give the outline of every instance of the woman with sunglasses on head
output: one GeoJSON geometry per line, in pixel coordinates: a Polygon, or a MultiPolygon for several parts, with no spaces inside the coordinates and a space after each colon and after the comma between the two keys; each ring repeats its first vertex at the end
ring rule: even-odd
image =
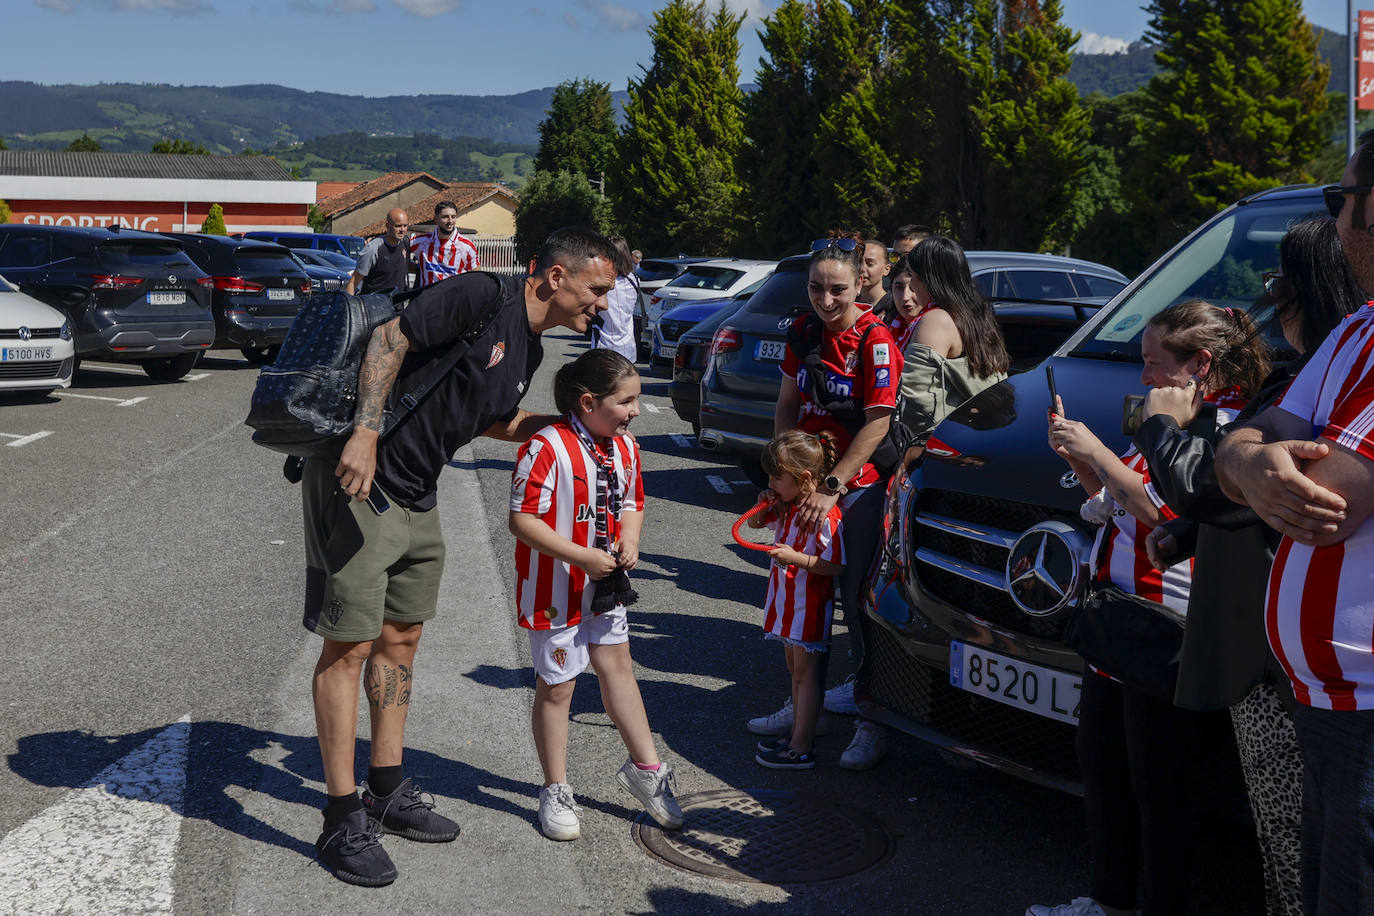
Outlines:
{"type": "MultiPolygon", "coordinates": [[[[837,504],[843,513],[844,568],[840,575],[841,598],[852,646],[860,639],[857,613],[860,584],[878,545],[886,470],[875,465],[874,452],[885,442],[896,401],[896,384],[902,368],[901,356],[882,320],[856,302],[864,272],[864,240],[852,233],[831,232],[830,237],[813,242],[807,289],[813,312],[797,319],[788,330],[781,389],[775,411],[774,436],[795,428],[814,435],[829,433],[836,439],[838,460],[822,484],[798,503],[797,521],[804,530],[818,527],[837,504]]],[[[749,730],[762,734],[788,734],[793,717],[790,703],[778,712],[750,721],[749,730]]],[[[823,684],[826,665],[822,664],[820,675],[823,684]]]]}
{"type": "MultiPolygon", "coordinates": [[[[1293,693],[1290,681],[1270,649],[1264,626],[1265,577],[1256,572],[1270,568],[1280,536],[1247,508],[1231,502],[1221,491],[1214,472],[1213,439],[1188,432],[1197,411],[1196,389],[1159,388],[1146,398],[1143,424],[1133,440],[1147,459],[1155,488],[1181,518],[1156,528],[1146,540],[1152,562],[1162,569],[1194,558],[1194,573],[1174,704],[1194,710],[1229,709],[1263,861],[1267,916],[1298,916],[1302,911],[1299,852],[1303,765],[1292,718],[1293,693]]],[[[1273,320],[1299,358],[1274,370],[1235,421],[1240,424],[1275,401],[1329,332],[1367,299],[1349,271],[1332,218],[1316,218],[1294,224],[1279,244],[1280,271],[1265,274],[1265,300],[1274,307],[1273,320]]]]}

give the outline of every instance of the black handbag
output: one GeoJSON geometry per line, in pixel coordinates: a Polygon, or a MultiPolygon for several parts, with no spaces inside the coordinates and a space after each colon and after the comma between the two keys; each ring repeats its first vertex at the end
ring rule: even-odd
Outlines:
{"type": "Polygon", "coordinates": [[[1184,633],[1185,615],[1160,603],[1131,594],[1108,582],[1092,581],[1084,602],[1065,627],[1063,641],[1095,668],[1137,691],[1172,702],[1177,681],[1184,633]]]}

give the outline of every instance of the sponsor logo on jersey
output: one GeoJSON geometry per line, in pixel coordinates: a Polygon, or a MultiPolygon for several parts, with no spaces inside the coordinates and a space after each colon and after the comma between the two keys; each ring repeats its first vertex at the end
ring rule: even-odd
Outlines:
{"type": "Polygon", "coordinates": [[[576,518],[576,522],[580,523],[590,521],[594,518],[594,513],[592,509],[589,505],[583,504],[578,506],[576,518]]]}
{"type": "Polygon", "coordinates": [[[884,388],[889,387],[890,381],[890,370],[886,368],[875,368],[874,388],[884,388]]]}
{"type": "Polygon", "coordinates": [[[853,379],[833,373],[826,373],[826,388],[832,395],[844,397],[848,397],[852,396],[853,388],[853,379]]]}
{"type": "Polygon", "coordinates": [[[495,366],[503,359],[505,352],[505,346],[504,341],[499,341],[493,345],[489,361],[486,368],[489,369],[495,366]]]}
{"type": "Polygon", "coordinates": [[[523,380],[516,385],[517,392],[523,395],[527,383],[523,380]]]}
{"type": "Polygon", "coordinates": [[[807,385],[807,370],[803,367],[798,369],[796,377],[798,388],[805,392],[807,385]]]}
{"type": "Polygon", "coordinates": [[[874,366],[886,366],[890,364],[889,345],[886,343],[878,343],[873,346],[872,351],[872,359],[874,366]]]}
{"type": "Polygon", "coordinates": [[[564,669],[567,658],[567,650],[561,646],[553,650],[551,654],[553,660],[560,670],[564,669]]]}

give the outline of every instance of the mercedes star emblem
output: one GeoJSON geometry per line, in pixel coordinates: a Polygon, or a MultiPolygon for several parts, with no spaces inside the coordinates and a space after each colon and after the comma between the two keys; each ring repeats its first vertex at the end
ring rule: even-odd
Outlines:
{"type": "Polygon", "coordinates": [[[1018,539],[1009,551],[1005,573],[1007,590],[1015,604],[1025,613],[1038,617],[1055,614],[1076,601],[1086,578],[1092,543],[1074,527],[1064,522],[1048,521],[1034,526],[1018,539]]]}

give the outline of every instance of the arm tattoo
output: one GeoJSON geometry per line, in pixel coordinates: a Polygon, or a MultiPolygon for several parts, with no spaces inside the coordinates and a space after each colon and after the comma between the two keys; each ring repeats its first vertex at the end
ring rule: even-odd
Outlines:
{"type": "Polygon", "coordinates": [[[366,666],[364,681],[369,704],[374,707],[384,709],[409,705],[412,674],[409,666],[401,665],[394,668],[384,664],[376,664],[369,660],[366,666]]]}
{"type": "Polygon", "coordinates": [[[378,327],[371,336],[359,373],[358,396],[354,419],[355,425],[380,432],[385,405],[409,346],[409,342],[400,330],[398,317],[378,327]]]}

